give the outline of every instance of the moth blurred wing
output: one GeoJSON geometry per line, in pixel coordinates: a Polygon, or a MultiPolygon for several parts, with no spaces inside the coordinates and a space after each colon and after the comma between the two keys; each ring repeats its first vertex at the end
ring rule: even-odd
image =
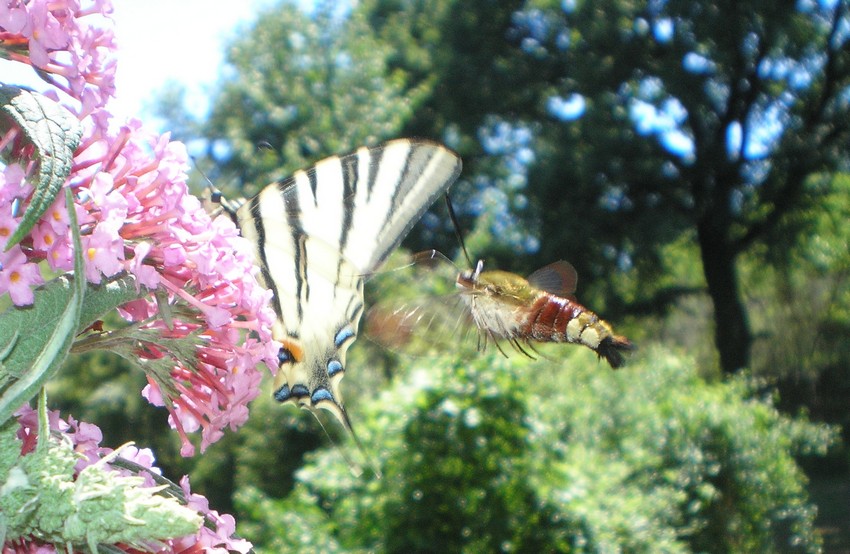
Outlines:
{"type": "Polygon", "coordinates": [[[530,275],[527,280],[530,285],[538,289],[548,292],[557,296],[568,297],[574,294],[577,286],[578,276],[574,267],[568,262],[561,260],[552,263],[539,269],[530,275]]]}
{"type": "Polygon", "coordinates": [[[368,310],[365,322],[365,336],[370,340],[389,350],[406,356],[423,357],[449,352],[459,354],[467,354],[475,351],[477,343],[477,330],[469,312],[459,294],[421,297],[415,300],[404,302],[390,300],[379,303],[368,310]]]}

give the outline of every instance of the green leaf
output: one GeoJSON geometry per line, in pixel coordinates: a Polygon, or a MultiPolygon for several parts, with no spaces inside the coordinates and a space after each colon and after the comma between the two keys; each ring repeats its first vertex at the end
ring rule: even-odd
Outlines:
{"type": "MultiPolygon", "coordinates": [[[[34,146],[39,160],[39,175],[32,198],[24,214],[20,224],[10,238],[6,246],[6,251],[27,236],[37,221],[54,201],[71,170],[74,152],[82,135],[82,129],[77,118],[61,105],[35,92],[17,87],[4,85],[0,87],[0,107],[21,129],[34,146]]],[[[0,120],[0,129],[5,131],[9,122],[0,120]]]]}
{"type": "Polygon", "coordinates": [[[83,264],[82,250],[71,191],[66,188],[66,200],[74,244],[75,279],[63,278],[55,280],[47,286],[44,293],[38,291],[32,308],[10,308],[0,319],[0,336],[11,340],[0,339],[0,345],[5,345],[5,351],[11,343],[12,347],[3,364],[4,375],[2,393],[0,397],[0,424],[4,423],[21,405],[31,399],[52,375],[61,367],[71,347],[79,324],[86,288],[83,264]]]}
{"type": "MultiPolygon", "coordinates": [[[[149,551],[152,542],[194,534],[202,525],[202,516],[173,497],[160,495],[161,487],[145,486],[145,479],[138,475],[124,475],[112,469],[108,464],[120,454],[120,449],[87,466],[75,475],[75,464],[80,457],[70,442],[51,437],[43,447],[21,457],[20,440],[9,441],[10,433],[5,433],[2,443],[7,450],[1,453],[4,457],[19,456],[9,473],[11,477],[0,490],[0,514],[5,515],[7,540],[14,541],[22,537],[35,536],[45,542],[67,546],[87,546],[89,552],[114,552],[108,545],[122,544],[140,550],[149,551]]],[[[85,548],[74,548],[75,553],[85,548]]]]}
{"type": "MultiPolygon", "coordinates": [[[[0,315],[0,390],[2,390],[2,377],[19,378],[28,371],[34,358],[46,342],[46,336],[52,333],[51,323],[58,320],[72,293],[74,280],[72,276],[66,274],[35,290],[35,301],[32,306],[25,308],[12,307],[0,315]]],[[[139,297],[135,287],[135,276],[122,274],[100,285],[85,284],[85,298],[75,332],[80,332],[115,308],[139,297]]]]}

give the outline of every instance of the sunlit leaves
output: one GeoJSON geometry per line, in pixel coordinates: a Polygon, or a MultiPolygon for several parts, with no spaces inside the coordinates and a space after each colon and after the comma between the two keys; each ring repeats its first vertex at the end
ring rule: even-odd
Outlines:
{"type": "Polygon", "coordinates": [[[834,431],[779,414],[768,399],[758,397],[759,384],[745,379],[713,384],[698,378],[690,362],[655,348],[625,371],[611,372],[597,365],[590,354],[579,351],[558,362],[527,362],[487,356],[466,364],[448,357],[434,360],[431,368],[420,367],[388,389],[378,401],[362,407],[364,440],[385,473],[382,480],[354,478],[337,452],[324,452],[298,474],[301,483],[285,501],[275,505],[254,491],[240,500],[263,504],[263,512],[251,511],[272,526],[294,520],[278,510],[297,511],[317,530],[310,537],[280,538],[276,545],[332,544],[349,549],[404,551],[424,549],[438,541],[450,549],[483,552],[514,550],[595,552],[622,549],[658,552],[795,550],[815,553],[819,543],[813,528],[813,514],[802,485],[804,478],[794,461],[795,454],[824,451],[834,439],[834,431]]]}

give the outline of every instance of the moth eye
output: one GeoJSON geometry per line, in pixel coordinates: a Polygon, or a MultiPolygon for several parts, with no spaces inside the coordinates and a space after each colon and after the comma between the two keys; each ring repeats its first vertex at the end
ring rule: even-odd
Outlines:
{"type": "Polygon", "coordinates": [[[221,191],[213,191],[210,196],[210,200],[215,203],[221,203],[222,195],[221,191]]]}
{"type": "Polygon", "coordinates": [[[339,373],[340,373],[344,370],[342,364],[337,360],[332,360],[328,362],[327,369],[329,377],[332,377],[339,373]]]}

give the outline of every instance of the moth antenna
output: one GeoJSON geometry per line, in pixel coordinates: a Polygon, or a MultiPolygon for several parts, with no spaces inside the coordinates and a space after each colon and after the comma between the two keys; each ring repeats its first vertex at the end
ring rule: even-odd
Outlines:
{"type": "Polygon", "coordinates": [[[477,280],[481,273],[482,273],[483,269],[484,260],[479,260],[476,265],[475,270],[473,274],[473,280],[477,280]]]}
{"type": "Polygon", "coordinates": [[[412,255],[412,262],[402,267],[404,268],[416,265],[421,265],[430,266],[436,263],[447,263],[455,269],[458,270],[458,269],[454,262],[441,252],[435,249],[431,249],[418,252],[412,255]]]}
{"type": "Polygon", "coordinates": [[[473,264],[467,250],[461,233],[459,224],[448,193],[447,191],[445,194],[445,200],[447,208],[454,230],[457,239],[460,245],[467,263],[470,268],[473,264]]]}
{"type": "Polygon", "coordinates": [[[360,275],[366,282],[379,275],[389,275],[416,266],[429,268],[433,268],[441,263],[445,263],[458,271],[460,271],[454,262],[443,253],[435,249],[431,249],[415,253],[410,256],[410,261],[401,265],[390,267],[381,267],[374,271],[361,273],[360,275]]]}

